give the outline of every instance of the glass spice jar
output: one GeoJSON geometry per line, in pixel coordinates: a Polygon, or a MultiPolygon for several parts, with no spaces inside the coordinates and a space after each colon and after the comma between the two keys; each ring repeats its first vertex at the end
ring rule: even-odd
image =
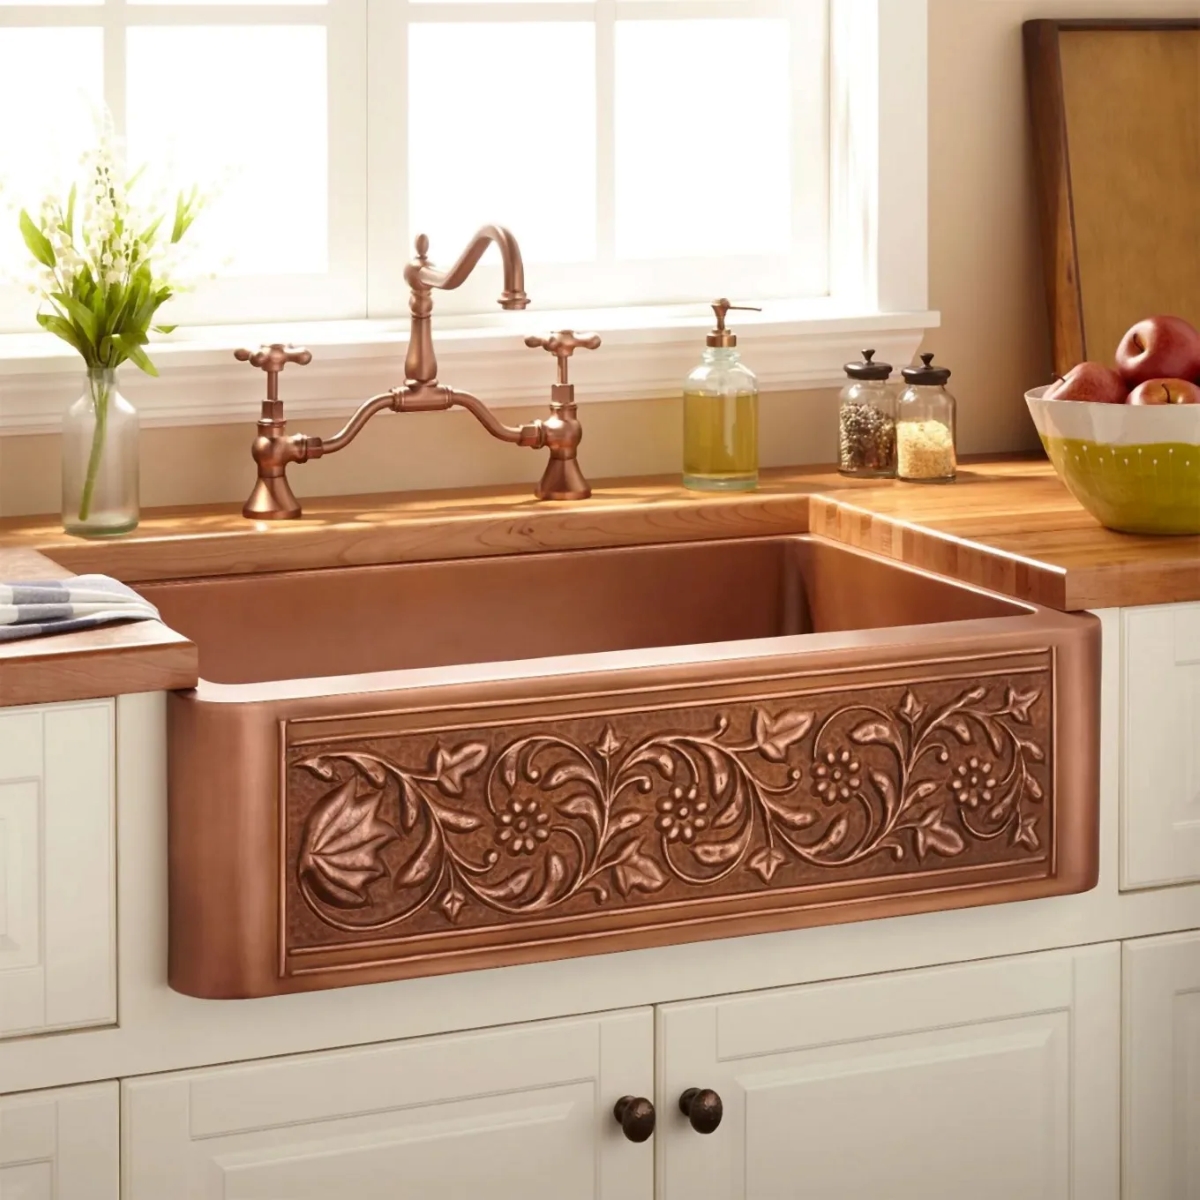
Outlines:
{"type": "Polygon", "coordinates": [[[954,481],[957,473],[956,432],[956,400],[946,387],[952,373],[947,368],[933,365],[934,354],[922,354],[922,366],[905,368],[902,373],[907,386],[898,399],[896,420],[897,474],[899,479],[912,482],[945,483],[954,481]]]}
{"type": "Polygon", "coordinates": [[[863,350],[863,361],[845,364],[844,370],[850,381],[841,391],[839,409],[839,469],[843,476],[889,478],[896,474],[895,388],[890,382],[893,367],[887,363],[874,361],[875,350],[863,350]]]}

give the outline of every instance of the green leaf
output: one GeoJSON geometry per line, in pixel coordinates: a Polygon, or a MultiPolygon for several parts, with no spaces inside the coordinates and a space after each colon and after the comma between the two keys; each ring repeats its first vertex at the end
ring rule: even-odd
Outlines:
{"type": "Polygon", "coordinates": [[[90,343],[95,343],[98,339],[100,333],[98,317],[90,308],[74,297],[61,292],[53,292],[50,297],[63,308],[71,319],[90,343]]]}
{"type": "Polygon", "coordinates": [[[80,340],[79,332],[74,325],[58,314],[38,313],[37,318],[38,322],[43,328],[59,337],[73,347],[85,360],[90,365],[99,365],[94,362],[94,354],[88,346],[80,340]]]}
{"type": "Polygon", "coordinates": [[[169,325],[158,325],[153,327],[155,332],[162,335],[169,335],[176,331],[178,325],[173,324],[169,325]]]}
{"type": "Polygon", "coordinates": [[[157,376],[158,372],[155,366],[138,343],[121,334],[116,334],[113,339],[118,348],[140,369],[148,375],[157,376]]]}
{"type": "Polygon", "coordinates": [[[69,194],[65,220],[65,227],[68,235],[73,241],[74,235],[74,217],[77,199],[77,185],[73,184],[70,190],[69,194]]]}
{"type": "Polygon", "coordinates": [[[43,265],[49,268],[54,268],[56,264],[56,258],[52,247],[49,241],[23,208],[20,213],[20,228],[26,245],[35,259],[43,265]]]}

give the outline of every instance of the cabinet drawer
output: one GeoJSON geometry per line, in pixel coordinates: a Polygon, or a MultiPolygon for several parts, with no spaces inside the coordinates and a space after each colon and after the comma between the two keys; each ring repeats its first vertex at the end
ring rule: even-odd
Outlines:
{"type": "Polygon", "coordinates": [[[80,1087],[0,1097],[0,1198],[16,1200],[119,1200],[119,1111],[118,1084],[111,1082],[80,1087]]]}
{"type": "Polygon", "coordinates": [[[1046,1200],[1116,1200],[1118,1192],[1120,950],[1111,945],[817,985],[666,1007],[660,1011],[658,1044],[660,1195],[672,1200],[765,1200],[800,1195],[832,1200],[886,1197],[890,1200],[1007,1200],[1036,1196],[1046,1200]],[[680,1108],[681,1097],[693,1087],[717,1093],[724,1105],[716,1130],[700,1137],[680,1108]]]}
{"type": "Polygon", "coordinates": [[[115,1021],[115,903],[113,702],[98,702],[0,710],[0,1037],[115,1021]]]}
{"type": "Polygon", "coordinates": [[[360,1200],[508,1200],[650,1200],[653,1188],[653,1141],[637,1145],[625,1140],[613,1117],[613,1105],[623,1094],[653,1095],[653,1014],[645,1009],[603,1017],[544,1023],[129,1081],[123,1084],[123,1164],[126,1200],[216,1200],[235,1195],[241,1200],[324,1200],[337,1196],[360,1200]]]}
{"type": "Polygon", "coordinates": [[[1200,880],[1200,603],[1129,609],[1122,614],[1122,655],[1121,884],[1126,891],[1200,880]]]}

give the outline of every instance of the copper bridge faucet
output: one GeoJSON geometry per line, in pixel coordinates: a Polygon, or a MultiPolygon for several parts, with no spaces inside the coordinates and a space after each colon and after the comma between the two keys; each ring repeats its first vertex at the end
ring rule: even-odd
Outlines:
{"type": "Polygon", "coordinates": [[[493,437],[525,447],[550,450],[549,462],[535,492],[538,500],[576,500],[589,498],[591,489],[576,459],[582,432],[569,375],[569,360],[576,349],[598,349],[600,336],[561,331],[545,338],[526,337],[526,346],[545,349],[558,359],[557,381],[551,388],[550,417],[517,427],[505,426],[478,397],[439,384],[431,330],[433,289],[454,290],[468,278],[490,243],[495,242],[502,256],[504,281],[499,303],[507,311],[527,308],[520,248],[511,232],[499,226],[483,226],[451,269],[443,273],[434,269],[427,258],[428,238],[420,234],[415,243],[416,257],[405,267],[405,279],[410,288],[411,329],[405,363],[406,384],[364,401],[342,430],[329,439],[288,432],[277,378],[287,364],[306,365],[313,360],[309,350],[278,344],[236,351],[237,359],[267,372],[267,390],[252,450],[259,476],[242,512],[246,518],[267,520],[299,518],[302,511],[286,477],[287,465],[313,460],[346,448],[375,414],[384,410],[396,412],[437,411],[459,406],[472,413],[493,437]]]}

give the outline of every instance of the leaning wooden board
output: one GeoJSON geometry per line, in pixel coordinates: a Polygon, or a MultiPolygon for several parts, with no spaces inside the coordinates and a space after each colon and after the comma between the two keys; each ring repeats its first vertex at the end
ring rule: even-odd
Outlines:
{"type": "Polygon", "coordinates": [[[1200,325],[1200,148],[1200,20],[1034,20],[1025,25],[1025,47],[1055,368],[1062,374],[1082,360],[1110,361],[1124,332],[1141,318],[1160,313],[1178,314],[1200,325]]]}

